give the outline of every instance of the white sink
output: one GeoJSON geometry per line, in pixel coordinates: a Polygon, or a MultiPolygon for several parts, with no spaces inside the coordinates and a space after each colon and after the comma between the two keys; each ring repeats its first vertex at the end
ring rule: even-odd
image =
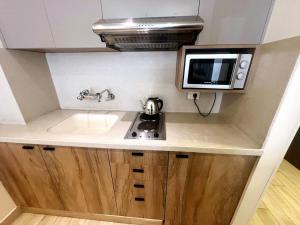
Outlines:
{"type": "Polygon", "coordinates": [[[106,133],[111,129],[114,124],[118,121],[119,117],[118,115],[113,113],[95,112],[85,112],[83,113],[78,113],[74,114],[66,119],[55,126],[48,129],[48,132],[65,134],[86,135],[92,136],[99,135],[106,133]]]}

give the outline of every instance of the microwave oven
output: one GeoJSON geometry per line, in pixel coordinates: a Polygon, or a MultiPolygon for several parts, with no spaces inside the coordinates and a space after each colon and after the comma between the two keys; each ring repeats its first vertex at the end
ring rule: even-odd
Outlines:
{"type": "Polygon", "coordinates": [[[252,54],[226,53],[212,53],[207,52],[205,53],[193,53],[185,55],[185,61],[183,74],[182,87],[184,89],[242,89],[244,88],[248,73],[251,64],[252,54]]]}

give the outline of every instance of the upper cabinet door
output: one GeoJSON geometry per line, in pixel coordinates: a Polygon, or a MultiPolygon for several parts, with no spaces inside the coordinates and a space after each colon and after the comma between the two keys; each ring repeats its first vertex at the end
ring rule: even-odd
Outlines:
{"type": "Polygon", "coordinates": [[[1,31],[4,37],[6,44],[8,48],[50,48],[54,47],[54,44],[43,1],[39,0],[28,0],[24,1],[18,0],[0,0],[0,25],[1,31]]]}
{"type": "Polygon", "coordinates": [[[176,16],[186,16],[197,15],[198,7],[198,0],[150,0],[152,1],[146,0],[102,0],[103,8],[103,15],[105,19],[112,18],[123,18],[146,17],[155,17],[176,16]]]}
{"type": "Polygon", "coordinates": [[[203,18],[205,23],[203,31],[200,34],[198,38],[197,44],[258,44],[261,42],[265,27],[272,4],[272,0],[201,0],[199,15],[203,18]]]}
{"type": "Polygon", "coordinates": [[[105,47],[105,44],[101,42],[99,36],[95,34],[92,30],[92,24],[98,20],[102,17],[101,12],[101,6],[99,0],[45,0],[46,9],[49,17],[49,20],[55,42],[57,48],[92,48],[105,47]]]}

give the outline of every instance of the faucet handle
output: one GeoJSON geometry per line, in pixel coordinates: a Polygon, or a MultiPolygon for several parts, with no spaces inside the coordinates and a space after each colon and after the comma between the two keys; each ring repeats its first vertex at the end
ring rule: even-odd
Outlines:
{"type": "Polygon", "coordinates": [[[90,90],[86,89],[82,91],[81,90],[80,95],[84,95],[85,96],[89,95],[89,91],[90,90]]]}
{"type": "Polygon", "coordinates": [[[106,101],[114,100],[115,99],[115,95],[113,93],[109,92],[107,96],[106,101]]]}

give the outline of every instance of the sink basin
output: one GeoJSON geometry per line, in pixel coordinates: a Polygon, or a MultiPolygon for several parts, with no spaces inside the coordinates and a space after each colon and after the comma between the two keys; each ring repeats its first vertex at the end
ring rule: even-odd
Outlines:
{"type": "Polygon", "coordinates": [[[112,113],[94,112],[88,112],[84,113],[78,113],[74,114],[66,119],[55,126],[48,129],[49,132],[56,133],[70,134],[81,135],[87,135],[91,136],[100,135],[108,132],[117,121],[118,121],[119,117],[118,115],[112,113]]]}

